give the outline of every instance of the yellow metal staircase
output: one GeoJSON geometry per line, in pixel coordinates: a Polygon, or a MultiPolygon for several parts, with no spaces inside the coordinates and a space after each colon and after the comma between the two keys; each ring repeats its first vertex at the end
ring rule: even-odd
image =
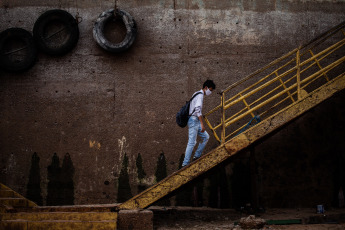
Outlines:
{"type": "Polygon", "coordinates": [[[345,51],[344,47],[345,41],[345,21],[305,45],[295,49],[287,54],[245,78],[241,81],[232,85],[221,92],[221,101],[219,105],[205,115],[206,122],[216,138],[220,143],[219,147],[206,154],[194,162],[178,171],[151,187],[116,207],[120,209],[143,209],[160,199],[244,149],[256,141],[294,119],[339,91],[345,89],[345,51]],[[253,124],[249,123],[254,117],[257,122],[253,124]]]}

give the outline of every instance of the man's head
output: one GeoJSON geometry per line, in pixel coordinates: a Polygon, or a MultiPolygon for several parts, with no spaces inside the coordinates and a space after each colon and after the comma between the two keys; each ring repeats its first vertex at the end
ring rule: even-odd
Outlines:
{"type": "Polygon", "coordinates": [[[215,83],[211,80],[206,80],[203,85],[203,90],[205,95],[207,95],[207,96],[211,94],[211,93],[216,87],[215,83]]]}

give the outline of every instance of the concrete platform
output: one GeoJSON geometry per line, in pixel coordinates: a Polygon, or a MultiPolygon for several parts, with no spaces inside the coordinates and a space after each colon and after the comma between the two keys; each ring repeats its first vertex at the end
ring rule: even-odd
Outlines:
{"type": "Polygon", "coordinates": [[[153,222],[154,224],[154,229],[197,229],[197,226],[202,226],[219,227],[219,229],[233,229],[224,227],[225,226],[233,226],[242,218],[251,215],[264,219],[267,223],[267,225],[284,225],[297,224],[304,226],[318,224],[345,224],[345,209],[333,209],[325,210],[325,213],[321,214],[316,213],[316,209],[311,208],[291,209],[269,209],[262,212],[251,213],[244,211],[238,211],[234,209],[218,209],[203,207],[150,207],[149,209],[153,212],[154,216],[153,222]]]}
{"type": "Polygon", "coordinates": [[[118,229],[125,230],[153,230],[153,212],[150,210],[120,210],[118,214],[118,229]]]}

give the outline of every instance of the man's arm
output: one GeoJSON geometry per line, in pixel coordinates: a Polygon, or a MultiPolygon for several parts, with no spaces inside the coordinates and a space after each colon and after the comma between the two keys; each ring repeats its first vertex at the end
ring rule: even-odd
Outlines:
{"type": "Polygon", "coordinates": [[[205,131],[205,127],[203,121],[203,116],[200,116],[198,117],[201,125],[201,132],[204,132],[205,131]]]}

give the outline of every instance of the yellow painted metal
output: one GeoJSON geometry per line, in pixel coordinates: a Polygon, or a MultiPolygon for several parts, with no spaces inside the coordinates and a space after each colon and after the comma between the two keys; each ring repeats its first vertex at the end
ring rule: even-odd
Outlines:
{"type": "Polygon", "coordinates": [[[296,53],[296,58],[297,74],[297,90],[298,100],[302,99],[301,98],[301,87],[300,72],[300,49],[298,49],[296,53]]]}
{"type": "Polygon", "coordinates": [[[327,99],[337,92],[345,89],[345,73],[342,73],[334,79],[329,82],[321,87],[315,90],[306,97],[298,102],[295,103],[272,115],[266,119],[250,129],[244,133],[248,139],[251,143],[268,134],[288,122],[301,115],[305,112],[327,99]]]}
{"type": "MultiPolygon", "coordinates": [[[[320,64],[318,59],[315,59],[315,61],[319,68],[322,69],[321,65],[320,64]]],[[[326,80],[329,81],[329,77],[328,79],[327,74],[324,74],[326,80]]],[[[310,54],[313,56],[314,56],[314,52],[313,54],[312,50],[309,50],[310,54]]]]}
{"type": "Polygon", "coordinates": [[[283,60],[284,60],[289,57],[297,51],[297,48],[292,51],[291,51],[287,54],[275,60],[266,66],[256,71],[252,74],[248,76],[240,81],[233,84],[226,89],[222,91],[225,93],[226,93],[232,89],[248,80],[260,73],[264,71],[278,63],[279,63],[283,60]]]}
{"type": "MultiPolygon", "coordinates": [[[[245,106],[249,111],[250,109],[250,107],[244,98],[243,100],[242,100],[245,106]]],[[[252,112],[251,115],[252,117],[256,117],[255,116],[252,112]]],[[[241,93],[240,96],[242,97],[241,93]]]]}
{"type": "MultiPolygon", "coordinates": [[[[230,102],[229,103],[229,99],[226,103],[225,110],[241,101],[242,100],[260,91],[264,90],[270,85],[274,83],[280,79],[297,70],[297,73],[300,66],[303,66],[307,64],[328,51],[330,51],[336,47],[342,47],[345,43],[345,39],[343,39],[343,40],[319,53],[308,59],[301,64],[295,66],[282,74],[257,88],[251,91],[244,96],[241,96],[242,93],[249,90],[258,84],[262,82],[262,79],[257,82],[241,92],[237,94],[237,99],[230,102]]],[[[275,71],[274,72],[270,74],[263,78],[265,80],[272,75],[275,71]]],[[[300,54],[299,53],[299,48],[298,50],[297,48],[296,53],[300,54]]],[[[311,64],[314,65],[315,63],[311,64]]],[[[293,60],[298,60],[296,59],[295,59],[293,60]]]]}
{"type": "Polygon", "coordinates": [[[0,190],[7,191],[9,192],[0,194],[11,194],[11,196],[4,196],[0,197],[2,200],[1,202],[5,204],[11,205],[11,206],[15,204],[22,205],[24,206],[22,207],[35,207],[38,205],[32,201],[27,199],[23,196],[11,189],[5,185],[1,183],[0,184],[0,190]]]}
{"type": "MultiPolygon", "coordinates": [[[[306,62],[310,62],[312,61],[321,55],[328,51],[330,52],[325,56],[323,58],[327,57],[328,55],[332,53],[332,51],[334,48],[338,48],[344,45],[345,39],[343,39],[343,40],[332,46],[315,56],[302,63],[301,65],[304,65],[308,63],[306,62]]],[[[288,65],[287,64],[291,64],[292,61],[296,61],[296,57],[289,61],[289,62],[271,73],[254,84],[238,93],[237,98],[239,94],[243,94],[243,92],[248,91],[252,88],[268,78],[275,72],[282,69],[282,67],[286,67],[288,65]]],[[[297,69],[296,65],[293,69],[291,69],[280,75],[276,78],[264,85],[265,86],[267,86],[273,83],[280,78],[284,77],[297,69]]],[[[311,67],[316,63],[312,63],[312,64],[303,70],[304,71],[308,70],[311,67]]],[[[228,104],[232,99],[233,101],[236,96],[226,101],[226,104],[228,104]]],[[[258,89],[257,88],[254,92],[250,92],[253,94],[262,89],[262,88],[258,89]]],[[[215,109],[219,107],[217,107],[213,110],[210,111],[213,112],[214,112],[215,109]]],[[[299,50],[297,49],[294,51],[296,52],[299,50]]],[[[239,101],[242,98],[238,98],[239,101]]],[[[228,89],[224,91],[225,93],[228,89]]],[[[209,114],[208,112],[207,115],[209,114]]]]}
{"type": "Polygon", "coordinates": [[[221,143],[224,143],[225,141],[225,116],[226,118],[225,114],[225,110],[223,109],[225,104],[225,96],[223,92],[221,99],[222,101],[221,100],[222,106],[222,128],[223,126],[221,138],[221,143]]]}
{"type": "MultiPolygon", "coordinates": [[[[280,82],[284,89],[287,89],[286,84],[281,80],[283,79],[279,79],[280,82]]],[[[296,102],[295,101],[292,96],[289,90],[288,92],[288,96],[291,98],[292,102],[296,102]]],[[[279,71],[274,71],[274,72],[277,78],[278,76],[279,78],[278,72],[279,71]]]]}
{"type": "Polygon", "coordinates": [[[217,106],[205,115],[206,122],[218,141],[219,128],[221,131],[221,143],[234,136],[245,127],[250,118],[256,113],[263,120],[274,112],[278,112],[304,98],[312,91],[325,84],[335,78],[335,74],[345,72],[344,61],[344,48],[345,42],[344,33],[345,21],[305,45],[293,50],[282,57],[277,59],[266,66],[222,91],[221,95],[221,104],[217,106]],[[212,120],[212,116],[220,110],[222,114],[221,122],[212,120]],[[322,75],[326,81],[321,81],[322,75]],[[248,84],[250,79],[252,83],[255,78],[254,83],[248,84]],[[335,61],[336,57],[340,57],[335,61]],[[290,98],[290,102],[286,101],[290,98]],[[227,117],[223,117],[226,113],[227,117]],[[212,126],[215,122],[217,124],[212,126]]]}
{"type": "MultiPolygon", "coordinates": [[[[264,106],[268,103],[281,96],[290,90],[291,90],[294,88],[298,87],[298,83],[296,83],[294,84],[288,88],[273,96],[264,102],[256,106],[239,116],[235,118],[230,121],[226,122],[225,126],[227,127],[228,126],[236,122],[245,117],[249,114],[254,111],[256,111],[264,106]]],[[[331,65],[330,65],[315,73],[309,77],[301,81],[301,83],[307,82],[311,79],[315,78],[317,76],[321,74],[319,73],[324,73],[330,70],[332,66],[336,66],[336,65],[345,61],[345,55],[344,57],[338,60],[331,65]]]]}
{"type": "MultiPolygon", "coordinates": [[[[222,142],[221,141],[216,132],[214,128],[210,128],[212,131],[214,135],[214,136],[218,142],[222,142]]],[[[210,124],[208,119],[205,119],[205,121],[208,126],[208,127],[212,127],[212,125],[210,124]]]]}

